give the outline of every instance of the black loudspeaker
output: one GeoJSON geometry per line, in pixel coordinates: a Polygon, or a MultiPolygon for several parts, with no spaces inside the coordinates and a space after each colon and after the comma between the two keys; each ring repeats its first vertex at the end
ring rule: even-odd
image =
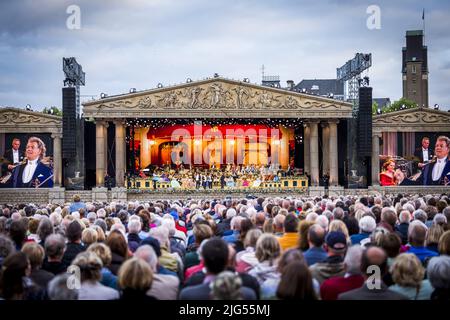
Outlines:
{"type": "Polygon", "coordinates": [[[75,158],[77,150],[76,149],[77,145],[76,141],[77,117],[78,110],[77,109],[77,93],[75,87],[66,87],[62,89],[63,115],[63,129],[62,152],[62,157],[67,159],[70,158],[75,158]]]}
{"type": "Polygon", "coordinates": [[[370,157],[372,154],[372,87],[359,87],[359,108],[357,120],[357,153],[359,157],[370,157]]]}

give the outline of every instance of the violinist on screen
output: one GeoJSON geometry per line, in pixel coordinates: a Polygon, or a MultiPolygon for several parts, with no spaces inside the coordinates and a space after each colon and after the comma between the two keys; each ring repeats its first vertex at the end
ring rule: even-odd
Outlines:
{"type": "Polygon", "coordinates": [[[382,166],[383,170],[380,174],[380,185],[383,186],[394,186],[398,184],[397,174],[395,170],[395,161],[392,159],[387,159],[383,164],[382,166]]]}
{"type": "Polygon", "coordinates": [[[433,160],[424,165],[422,171],[420,175],[414,179],[408,179],[403,177],[401,184],[404,185],[449,185],[450,179],[450,162],[449,158],[450,144],[450,139],[445,136],[439,136],[437,139],[434,152],[435,156],[433,160]]]}
{"type": "Polygon", "coordinates": [[[49,188],[53,187],[53,175],[51,169],[40,161],[45,157],[46,148],[44,143],[40,138],[32,137],[28,141],[26,147],[26,159],[18,166],[14,168],[11,179],[9,181],[9,187],[16,188],[49,188]]]}

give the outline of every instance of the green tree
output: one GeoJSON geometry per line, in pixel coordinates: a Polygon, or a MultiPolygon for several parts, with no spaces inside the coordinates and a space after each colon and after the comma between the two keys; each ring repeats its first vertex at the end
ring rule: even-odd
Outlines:
{"type": "MultiPolygon", "coordinates": [[[[381,110],[382,114],[407,109],[414,108],[418,107],[416,103],[414,101],[406,99],[407,98],[402,98],[398,100],[393,102],[390,106],[385,106],[381,108],[381,110]]],[[[372,112],[373,114],[377,114],[378,105],[377,105],[375,101],[372,106],[372,112]]]]}
{"type": "Polygon", "coordinates": [[[46,114],[50,114],[60,116],[62,116],[62,110],[61,110],[57,107],[55,106],[53,106],[48,108],[46,107],[44,108],[42,112],[46,114]]]}

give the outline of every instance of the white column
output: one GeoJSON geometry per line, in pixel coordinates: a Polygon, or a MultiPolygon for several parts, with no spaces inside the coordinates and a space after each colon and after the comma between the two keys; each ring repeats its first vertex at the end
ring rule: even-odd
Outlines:
{"type": "Polygon", "coordinates": [[[305,122],[304,133],[304,172],[305,172],[309,174],[311,173],[310,170],[310,127],[309,123],[305,122]]]}
{"type": "Polygon", "coordinates": [[[53,168],[54,182],[54,186],[61,186],[62,182],[62,153],[61,142],[62,134],[60,133],[54,133],[50,136],[53,138],[53,168]]]}
{"type": "Polygon", "coordinates": [[[321,123],[322,133],[322,159],[323,163],[322,172],[323,175],[331,173],[330,172],[330,163],[329,159],[330,153],[329,155],[330,149],[330,133],[328,123],[321,123]]]}
{"type": "Polygon", "coordinates": [[[122,120],[117,120],[119,121],[115,121],[115,142],[116,150],[115,154],[116,158],[115,165],[116,172],[115,173],[116,187],[124,187],[125,163],[126,165],[126,144],[125,139],[126,135],[125,130],[125,126],[122,120]]]}
{"type": "Polygon", "coordinates": [[[372,159],[371,163],[372,167],[371,174],[372,172],[372,186],[375,186],[380,185],[379,176],[379,161],[380,147],[379,145],[380,141],[381,133],[377,133],[373,132],[372,137],[372,159]]]}
{"type": "Polygon", "coordinates": [[[318,121],[311,121],[310,124],[310,156],[311,182],[312,186],[318,186],[319,184],[319,161],[318,138],[318,121]]]}
{"type": "Polygon", "coordinates": [[[106,135],[106,131],[105,122],[97,119],[96,124],[96,183],[97,187],[104,187],[104,180],[106,172],[105,165],[106,167],[106,153],[105,155],[107,141],[106,135]]]}
{"type": "Polygon", "coordinates": [[[280,158],[280,163],[283,169],[287,169],[289,165],[289,147],[290,131],[287,127],[280,126],[280,130],[282,136],[280,140],[280,147],[281,151],[280,158]]]}
{"type": "Polygon", "coordinates": [[[330,177],[329,186],[338,186],[338,147],[337,128],[338,120],[331,120],[328,122],[329,126],[329,159],[330,173],[330,177]]]}

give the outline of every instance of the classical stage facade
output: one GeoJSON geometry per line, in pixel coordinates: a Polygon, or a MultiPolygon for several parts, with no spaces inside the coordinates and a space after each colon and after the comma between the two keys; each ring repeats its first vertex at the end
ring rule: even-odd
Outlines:
{"type": "MultiPolygon", "coordinates": [[[[106,127],[113,122],[115,126],[115,177],[117,186],[125,186],[125,174],[127,170],[126,149],[129,148],[126,141],[127,131],[132,126],[133,133],[131,139],[139,140],[139,153],[140,167],[144,168],[153,163],[164,164],[160,146],[168,143],[171,137],[170,129],[180,128],[189,133],[187,148],[194,154],[188,160],[192,162],[198,153],[203,153],[211,141],[206,141],[204,129],[200,133],[200,141],[192,133],[190,127],[198,121],[208,124],[206,129],[210,131],[228,129],[232,126],[245,130],[253,128],[264,128],[266,135],[268,130],[279,129],[279,138],[275,138],[269,132],[263,152],[259,152],[259,159],[252,163],[250,159],[253,151],[244,146],[243,165],[255,164],[260,165],[268,165],[266,150],[273,156],[278,155],[276,164],[285,170],[293,160],[292,154],[296,129],[301,126],[301,140],[303,144],[302,155],[303,171],[310,174],[312,189],[319,186],[319,168],[329,175],[329,185],[338,188],[338,121],[352,117],[352,105],[341,101],[217,77],[205,80],[168,87],[108,97],[90,102],[84,103],[84,117],[96,122],[96,186],[103,186],[107,168],[106,150],[107,142],[106,127]],[[319,146],[319,130],[321,134],[321,146],[319,146]],[[164,127],[157,123],[168,123],[164,127]],[[168,133],[158,135],[163,131],[168,133]]],[[[227,163],[224,149],[228,142],[225,138],[219,147],[222,153],[216,160],[223,165],[227,163]]],[[[232,149],[232,159],[236,160],[236,150],[232,149]]],[[[261,139],[256,143],[261,151],[261,139]]]]}
{"type": "MultiPolygon", "coordinates": [[[[364,194],[429,193],[440,194],[449,190],[449,186],[423,187],[379,187],[380,156],[393,156],[404,159],[424,136],[429,136],[433,142],[439,134],[450,135],[450,113],[426,108],[415,108],[373,116],[372,141],[371,186],[367,189],[344,189],[343,170],[346,128],[343,124],[352,117],[352,104],[338,100],[216,77],[200,81],[113,96],[83,103],[84,120],[96,129],[86,140],[96,140],[89,148],[95,148],[95,157],[87,161],[95,165],[95,182],[92,189],[71,191],[64,188],[62,154],[62,117],[12,108],[0,108],[0,146],[2,152],[9,147],[10,140],[17,135],[24,138],[38,134],[44,139],[51,154],[55,187],[50,189],[0,189],[0,201],[5,203],[30,202],[42,203],[71,201],[71,197],[78,192],[85,201],[139,200],[182,196],[186,193],[189,197],[224,196],[223,190],[195,190],[184,193],[182,188],[177,192],[162,190],[142,192],[130,192],[127,182],[131,173],[141,174],[148,168],[179,165],[178,160],[188,168],[211,169],[212,165],[223,168],[229,164],[245,167],[252,165],[264,167],[274,163],[284,171],[293,165],[299,169],[299,176],[310,175],[310,183],[307,188],[298,188],[298,192],[307,195],[320,195],[326,192],[331,195],[364,194]],[[115,176],[115,186],[109,190],[105,186],[105,177],[109,172],[115,176]],[[329,187],[327,191],[321,184],[321,177],[329,174],[329,187]],[[177,160],[169,155],[175,151],[178,156],[177,160]],[[217,131],[223,133],[217,144],[217,131]],[[176,149],[181,142],[185,149],[176,149]],[[257,147],[250,147],[252,140],[257,147]],[[227,130],[233,130],[230,136],[227,130]]],[[[277,194],[275,189],[265,193],[257,189],[245,188],[231,194],[243,196],[249,193],[273,196],[277,194]]],[[[280,196],[294,195],[296,191],[279,193],[280,196]]]]}

